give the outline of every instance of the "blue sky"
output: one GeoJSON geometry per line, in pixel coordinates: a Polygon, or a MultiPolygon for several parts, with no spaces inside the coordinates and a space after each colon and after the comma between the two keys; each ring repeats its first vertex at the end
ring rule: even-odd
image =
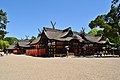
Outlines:
{"type": "Polygon", "coordinates": [[[90,31],[90,29],[88,26],[88,25],[90,21],[95,19],[97,15],[104,14],[108,12],[110,10],[111,0],[0,0],[0,9],[3,9],[6,13],[7,11],[7,16],[10,22],[7,26],[7,30],[9,33],[5,36],[13,36],[19,38],[19,39],[24,38],[25,38],[25,35],[29,35],[29,39],[32,36],[37,36],[38,32],[38,28],[42,29],[44,27],[52,27],[50,23],[50,21],[57,22],[56,26],[54,26],[58,29],[64,29],[68,27],[70,27],[75,31],[80,31],[83,26],[86,30],[86,32],[90,31]]]}

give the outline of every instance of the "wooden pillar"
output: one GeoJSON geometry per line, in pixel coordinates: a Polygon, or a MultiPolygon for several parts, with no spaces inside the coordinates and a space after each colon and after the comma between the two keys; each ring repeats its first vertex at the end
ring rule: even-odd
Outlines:
{"type": "Polygon", "coordinates": [[[57,41],[55,41],[55,47],[54,56],[55,58],[55,54],[57,53],[57,41]]]}

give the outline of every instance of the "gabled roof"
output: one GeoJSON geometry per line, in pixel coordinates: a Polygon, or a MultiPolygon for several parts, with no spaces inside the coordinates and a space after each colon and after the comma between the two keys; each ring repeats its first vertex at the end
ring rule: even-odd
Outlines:
{"type": "Polygon", "coordinates": [[[40,35],[39,37],[38,37],[34,40],[33,40],[31,44],[33,45],[34,44],[38,43],[40,41],[41,37],[40,35]]]}
{"type": "Polygon", "coordinates": [[[12,44],[6,49],[11,50],[16,49],[16,44],[12,44]]]}
{"type": "Polygon", "coordinates": [[[67,37],[65,38],[61,38],[55,40],[62,41],[69,41],[73,39],[72,37],[67,37]]]}
{"type": "Polygon", "coordinates": [[[30,47],[29,42],[29,40],[22,40],[18,42],[18,46],[21,47],[30,47]]]}
{"type": "Polygon", "coordinates": [[[84,39],[89,42],[98,42],[103,38],[102,34],[101,36],[93,35],[87,34],[83,36],[83,40],[84,39]]]}
{"type": "Polygon", "coordinates": [[[11,45],[6,49],[11,50],[16,49],[20,47],[21,47],[25,48],[30,47],[29,42],[29,40],[21,40],[17,43],[15,43],[11,45]]]}
{"type": "Polygon", "coordinates": [[[45,28],[44,26],[44,32],[48,39],[58,39],[66,36],[67,35],[68,35],[71,30],[71,28],[69,28],[62,30],[50,28],[45,28]]]}
{"type": "Polygon", "coordinates": [[[103,41],[104,40],[102,40],[98,42],[99,44],[108,45],[114,46],[115,44],[110,42],[108,38],[107,39],[103,41]]]}
{"type": "Polygon", "coordinates": [[[76,38],[73,37],[75,37],[75,35],[77,40],[78,38],[80,42],[83,40],[78,34],[74,33],[73,32],[70,27],[69,28],[62,30],[50,28],[44,28],[44,30],[43,31],[47,38],[50,39],[62,41],[69,41],[76,38]]]}
{"type": "Polygon", "coordinates": [[[75,39],[79,40],[79,42],[83,42],[84,40],[79,34],[78,32],[73,32],[73,34],[72,38],[75,39]]]}

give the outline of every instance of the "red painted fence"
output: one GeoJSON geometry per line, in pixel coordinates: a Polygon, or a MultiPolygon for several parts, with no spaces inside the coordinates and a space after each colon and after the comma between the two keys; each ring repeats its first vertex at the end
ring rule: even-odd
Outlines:
{"type": "Polygon", "coordinates": [[[35,56],[45,56],[45,52],[46,52],[44,48],[42,49],[27,49],[26,51],[26,55],[35,56]]]}

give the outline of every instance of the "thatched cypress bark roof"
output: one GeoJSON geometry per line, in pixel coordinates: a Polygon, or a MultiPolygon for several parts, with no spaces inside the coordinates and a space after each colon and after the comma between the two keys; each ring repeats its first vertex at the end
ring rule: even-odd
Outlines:
{"type": "Polygon", "coordinates": [[[87,34],[83,36],[82,37],[86,43],[87,42],[97,43],[102,40],[103,36],[102,35],[98,36],[99,35],[93,35],[87,34]]]}
{"type": "Polygon", "coordinates": [[[11,50],[16,49],[16,44],[13,44],[11,45],[6,49],[11,50]]]}
{"type": "Polygon", "coordinates": [[[22,40],[18,42],[18,46],[21,47],[30,47],[29,42],[30,44],[29,40],[22,40]]]}
{"type": "Polygon", "coordinates": [[[41,36],[38,37],[30,43],[31,45],[39,43],[39,42],[41,38],[41,36]]]}
{"type": "Polygon", "coordinates": [[[44,28],[43,32],[46,36],[48,39],[56,40],[61,41],[69,41],[73,39],[78,39],[81,43],[83,41],[82,37],[72,31],[70,27],[69,28],[62,30],[50,28],[44,28]]]}

